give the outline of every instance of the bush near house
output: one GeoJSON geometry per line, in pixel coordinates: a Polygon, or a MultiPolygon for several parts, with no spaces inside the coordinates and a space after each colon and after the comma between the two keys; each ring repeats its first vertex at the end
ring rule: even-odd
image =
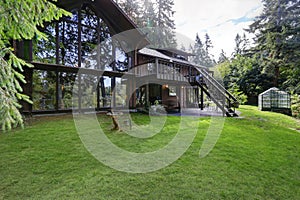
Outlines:
{"type": "Polygon", "coordinates": [[[300,95],[294,94],[296,95],[292,95],[292,103],[291,107],[292,111],[292,116],[298,118],[300,118],[300,95]]]}

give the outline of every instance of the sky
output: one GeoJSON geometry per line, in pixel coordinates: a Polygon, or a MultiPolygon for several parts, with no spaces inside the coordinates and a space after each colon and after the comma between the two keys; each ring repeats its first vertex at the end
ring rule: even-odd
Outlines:
{"type": "Polygon", "coordinates": [[[237,33],[242,34],[246,31],[242,30],[246,28],[253,22],[255,16],[257,16],[262,12],[263,6],[261,0],[174,0],[175,5],[174,10],[176,11],[174,15],[176,27],[176,32],[190,39],[190,41],[194,41],[197,32],[204,43],[204,36],[207,32],[212,41],[214,48],[210,51],[215,57],[217,60],[222,48],[229,57],[234,50],[234,39],[237,33]]]}

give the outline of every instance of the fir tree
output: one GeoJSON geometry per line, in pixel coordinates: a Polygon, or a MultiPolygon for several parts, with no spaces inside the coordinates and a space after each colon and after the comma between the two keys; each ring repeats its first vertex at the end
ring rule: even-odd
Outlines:
{"type": "Polygon", "coordinates": [[[300,46],[299,42],[300,38],[299,34],[300,24],[300,2],[295,0],[263,0],[264,5],[264,9],[262,14],[256,18],[255,22],[250,25],[249,32],[256,34],[256,45],[253,51],[260,55],[260,62],[264,67],[264,72],[273,76],[273,85],[278,87],[282,86],[286,87],[299,85],[299,80],[291,81],[295,74],[299,75],[300,51],[300,46]]]}
{"type": "Polygon", "coordinates": [[[244,55],[247,51],[249,48],[249,40],[246,35],[245,32],[242,37],[240,34],[238,34],[236,35],[235,40],[235,46],[233,54],[232,52],[233,57],[236,57],[238,55],[244,55]]]}
{"type": "Polygon", "coordinates": [[[120,0],[116,2],[120,5],[120,6],[125,12],[138,26],[140,28],[144,31],[153,46],[157,48],[164,47],[176,47],[175,32],[174,33],[175,27],[175,23],[173,18],[174,10],[173,11],[174,4],[173,0],[144,0],[141,4],[141,0],[120,0]]]}
{"type": "Polygon", "coordinates": [[[175,27],[175,23],[173,17],[173,16],[175,12],[173,9],[174,5],[174,1],[172,0],[156,0],[157,11],[157,26],[160,30],[157,36],[156,46],[161,47],[176,47],[175,32],[174,33],[175,27]]]}
{"type": "Polygon", "coordinates": [[[205,34],[205,40],[204,45],[202,42],[198,34],[199,33],[197,33],[194,46],[193,48],[193,52],[195,55],[194,59],[193,60],[194,63],[207,67],[211,67],[215,65],[215,62],[209,52],[209,51],[213,46],[209,36],[207,35],[209,34],[205,34]]]}
{"type": "Polygon", "coordinates": [[[208,34],[207,32],[205,35],[205,50],[207,53],[208,54],[209,54],[209,50],[212,48],[213,48],[212,42],[209,35],[208,34]]]}
{"type": "Polygon", "coordinates": [[[192,51],[195,56],[194,55],[193,62],[196,64],[204,66],[205,64],[205,49],[203,44],[198,34],[197,32],[194,46],[192,49],[194,50],[192,51]]]}
{"type": "Polygon", "coordinates": [[[211,67],[215,65],[216,63],[213,58],[213,57],[210,53],[210,49],[213,48],[213,45],[209,35],[208,34],[207,32],[205,35],[205,42],[204,47],[205,51],[204,60],[204,66],[209,67],[211,67]]]}
{"type": "Polygon", "coordinates": [[[228,61],[228,56],[227,58],[226,54],[222,48],[220,55],[219,54],[218,64],[228,61]]]}
{"type": "Polygon", "coordinates": [[[235,46],[233,55],[234,57],[238,55],[241,55],[242,53],[242,44],[243,42],[241,37],[238,33],[235,38],[235,46]]]}
{"type": "Polygon", "coordinates": [[[145,0],[143,6],[141,8],[141,18],[139,26],[142,28],[147,27],[156,27],[158,23],[158,20],[157,20],[155,11],[153,2],[150,0],[145,0]]]}
{"type": "Polygon", "coordinates": [[[119,5],[130,18],[137,24],[141,23],[140,22],[141,9],[139,0],[120,0],[117,2],[119,5]]]}
{"type": "Polygon", "coordinates": [[[154,3],[150,0],[145,0],[143,5],[141,8],[141,16],[140,21],[138,25],[147,36],[147,38],[151,43],[155,45],[156,43],[157,36],[157,32],[154,27],[157,27],[158,25],[157,13],[156,12],[154,7],[154,3]]]}
{"type": "Polygon", "coordinates": [[[242,54],[244,54],[249,50],[250,42],[245,33],[244,33],[242,37],[242,43],[241,48],[242,54]]]}
{"type": "Polygon", "coordinates": [[[44,22],[48,22],[57,19],[63,15],[69,13],[57,8],[52,2],[45,0],[25,0],[21,1],[1,1],[0,4],[0,65],[1,65],[0,72],[0,125],[3,131],[19,125],[23,125],[23,120],[18,108],[21,108],[19,101],[24,100],[30,102],[29,97],[23,94],[20,86],[20,82],[25,82],[24,76],[22,74],[24,65],[25,66],[31,67],[31,65],[16,57],[13,51],[11,40],[20,40],[25,39],[30,40],[36,36],[41,37],[46,37],[38,30],[38,26],[42,26],[44,22]]]}

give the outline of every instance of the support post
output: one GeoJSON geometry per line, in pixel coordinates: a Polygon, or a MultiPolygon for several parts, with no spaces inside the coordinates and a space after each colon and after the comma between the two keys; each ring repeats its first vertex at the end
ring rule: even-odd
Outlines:
{"type": "Polygon", "coordinates": [[[59,95],[60,90],[59,85],[60,80],[59,77],[59,73],[57,69],[56,69],[55,73],[56,77],[56,97],[55,110],[58,111],[59,109],[59,99],[60,101],[59,97],[60,93],[59,95]]]}
{"type": "MultiPolygon", "coordinates": [[[[31,62],[33,58],[33,53],[32,41],[30,40],[25,40],[21,41],[17,41],[15,47],[16,47],[15,51],[17,56],[29,62],[31,62]]],[[[23,94],[24,94],[30,97],[31,101],[32,100],[33,82],[33,68],[23,67],[24,69],[23,75],[25,76],[26,83],[21,83],[21,86],[23,90],[23,94]]],[[[22,108],[21,111],[24,112],[31,113],[32,111],[32,104],[29,103],[25,101],[21,101],[22,108]]]]}
{"type": "Polygon", "coordinates": [[[102,107],[105,107],[106,103],[106,98],[105,100],[106,94],[105,85],[104,81],[104,77],[102,77],[104,76],[100,77],[100,81],[101,87],[100,85],[101,91],[101,95],[103,99],[103,102],[102,107]]]}
{"type": "MultiPolygon", "coordinates": [[[[55,63],[58,64],[59,64],[59,47],[60,49],[59,40],[59,22],[57,22],[59,21],[55,22],[55,41],[56,39],[55,43],[56,43],[55,49],[56,47],[55,52],[56,50],[55,57],[55,63]]],[[[59,99],[60,94],[58,93],[60,93],[59,82],[60,82],[59,73],[57,69],[56,69],[55,73],[56,77],[56,97],[55,110],[58,111],[60,106],[59,105],[60,97],[59,99]]]]}
{"type": "Polygon", "coordinates": [[[82,81],[81,77],[82,79],[80,72],[78,75],[78,84],[79,82],[78,87],[78,107],[79,111],[77,112],[81,113],[81,109],[82,97],[82,81]]]}
{"type": "Polygon", "coordinates": [[[149,83],[146,83],[145,99],[146,100],[145,105],[146,103],[146,108],[148,108],[150,106],[149,101],[149,83]]]}
{"type": "Polygon", "coordinates": [[[197,87],[193,90],[195,90],[195,94],[196,98],[195,101],[196,99],[197,104],[196,104],[198,108],[200,107],[199,104],[199,88],[197,87]]]}
{"type": "Polygon", "coordinates": [[[100,80],[98,76],[98,78],[97,81],[98,79],[97,86],[96,90],[98,91],[96,91],[97,93],[97,110],[100,110],[100,80]]]}
{"type": "Polygon", "coordinates": [[[155,62],[156,72],[157,76],[155,77],[159,78],[159,65],[158,58],[155,58],[155,62]]]}
{"type": "MultiPolygon", "coordinates": [[[[112,101],[111,103],[113,108],[117,107],[116,106],[116,77],[114,76],[112,77],[111,78],[111,89],[112,101]]],[[[116,48],[114,43],[116,42],[113,39],[112,41],[112,62],[113,60],[112,67],[112,71],[116,71],[116,48]]]]}
{"type": "Polygon", "coordinates": [[[201,110],[204,110],[204,93],[202,88],[200,88],[201,96],[200,94],[201,98],[200,96],[201,100],[201,103],[200,104],[201,110]]]}
{"type": "Polygon", "coordinates": [[[117,107],[116,106],[116,79],[117,78],[113,77],[111,79],[111,88],[112,102],[111,103],[113,108],[117,107]]]}

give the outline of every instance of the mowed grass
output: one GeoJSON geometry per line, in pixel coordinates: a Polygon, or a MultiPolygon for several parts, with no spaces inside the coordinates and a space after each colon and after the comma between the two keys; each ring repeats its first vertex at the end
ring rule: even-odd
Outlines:
{"type": "MultiPolygon", "coordinates": [[[[170,166],[154,172],[142,174],[134,174],[117,171],[106,166],[95,159],[85,148],[77,134],[72,116],[48,117],[34,118],[23,130],[19,129],[8,133],[0,133],[0,199],[300,199],[300,125],[299,121],[280,114],[258,111],[256,107],[243,106],[239,109],[242,113],[242,118],[226,118],[223,131],[215,147],[207,157],[199,159],[199,151],[210,123],[210,118],[199,118],[199,129],[193,143],[184,155],[170,166]]],[[[112,126],[111,119],[104,115],[99,116],[99,120],[109,139],[115,144],[122,148],[136,152],[143,152],[152,151],[165,145],[175,136],[180,119],[176,117],[169,117],[162,132],[148,139],[133,138],[121,132],[109,131],[112,126]]],[[[133,115],[134,121],[143,124],[149,123],[149,117],[139,114],[133,115]]]]}

